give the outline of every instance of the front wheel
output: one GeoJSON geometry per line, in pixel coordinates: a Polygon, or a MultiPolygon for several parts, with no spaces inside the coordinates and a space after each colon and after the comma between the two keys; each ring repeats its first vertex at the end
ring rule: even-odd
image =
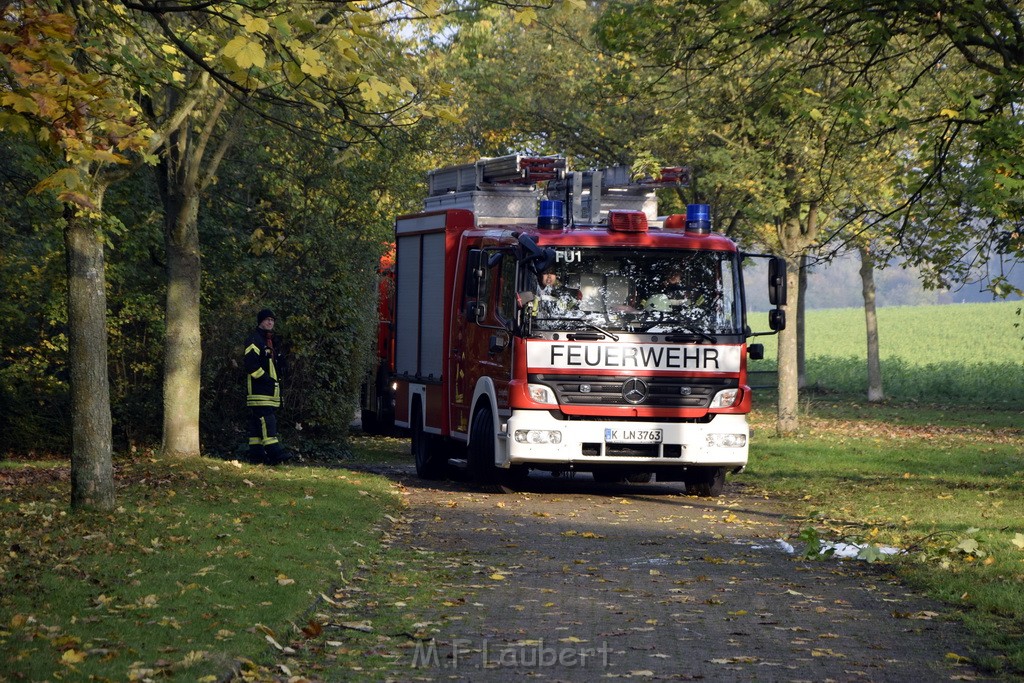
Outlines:
{"type": "Polygon", "coordinates": [[[498,479],[498,473],[495,464],[495,436],[492,412],[489,407],[482,407],[475,414],[472,421],[468,451],[468,467],[472,480],[478,484],[485,485],[494,484],[498,479]]]}
{"type": "Polygon", "coordinates": [[[716,497],[722,494],[725,485],[726,471],[725,467],[701,467],[690,473],[685,477],[686,492],[701,497],[716,497]]]}

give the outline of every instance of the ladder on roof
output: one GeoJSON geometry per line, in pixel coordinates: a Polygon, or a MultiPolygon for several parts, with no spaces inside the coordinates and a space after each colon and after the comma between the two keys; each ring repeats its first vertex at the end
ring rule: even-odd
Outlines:
{"type": "MultiPolygon", "coordinates": [[[[662,168],[657,178],[634,178],[629,167],[621,165],[603,169],[568,171],[566,159],[561,156],[530,156],[515,154],[499,157],[481,159],[475,162],[451,166],[428,172],[428,208],[441,206],[447,195],[475,194],[515,189],[517,193],[528,193],[538,199],[542,197],[564,201],[570,210],[567,217],[571,224],[601,223],[603,203],[610,209],[644,210],[649,213],[654,191],[658,187],[689,186],[690,168],[679,166],[662,168]],[[542,191],[536,187],[541,183],[547,183],[542,191]]],[[[535,206],[528,209],[507,210],[507,215],[522,218],[535,216],[535,206]]],[[[453,206],[477,208],[485,199],[473,197],[453,206]]],[[[488,208],[507,202],[523,203],[520,199],[509,199],[506,194],[504,199],[492,203],[488,208]]],[[[501,211],[490,211],[491,216],[501,211]]]]}
{"type": "Polygon", "coordinates": [[[566,167],[566,160],[560,156],[525,156],[517,154],[500,157],[485,158],[473,163],[463,164],[435,170],[428,173],[429,196],[436,196],[450,193],[477,190],[496,185],[535,185],[539,183],[555,180],[564,176],[566,167]]]}

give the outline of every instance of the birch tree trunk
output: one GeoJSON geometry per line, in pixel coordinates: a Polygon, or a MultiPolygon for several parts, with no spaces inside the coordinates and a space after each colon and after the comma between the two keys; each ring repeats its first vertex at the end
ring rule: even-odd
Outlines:
{"type": "MultiPolygon", "coordinates": [[[[112,424],[108,373],[104,249],[99,227],[94,219],[82,215],[75,206],[66,203],[64,211],[65,224],[64,231],[68,280],[69,363],[71,384],[72,447],[71,460],[71,508],[109,510],[116,505],[112,463],[112,424]]],[[[99,200],[103,196],[100,190],[95,198],[99,200]]]]}
{"type": "Polygon", "coordinates": [[[869,402],[879,402],[884,400],[884,396],[880,356],[878,327],[876,305],[876,289],[873,275],[874,271],[874,259],[868,245],[861,245],[859,249],[861,259],[860,272],[864,305],[867,341],[867,362],[868,378],[867,397],[869,402]]]}

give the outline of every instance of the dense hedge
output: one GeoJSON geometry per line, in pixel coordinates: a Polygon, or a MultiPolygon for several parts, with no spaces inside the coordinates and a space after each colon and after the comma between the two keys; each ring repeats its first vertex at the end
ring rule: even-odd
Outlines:
{"type": "MultiPolygon", "coordinates": [[[[217,183],[204,199],[199,219],[203,264],[202,304],[203,366],[200,426],[204,449],[228,456],[243,444],[245,390],[241,362],[243,341],[255,324],[255,313],[264,306],[276,310],[278,330],[290,353],[290,372],[284,383],[285,403],[279,415],[287,438],[294,441],[296,424],[305,435],[339,438],[346,432],[370,358],[376,322],[375,296],[376,264],[390,237],[393,215],[415,208],[421,175],[401,159],[408,141],[396,139],[390,147],[373,146],[338,163],[335,150],[307,141],[285,140],[272,127],[256,127],[222,164],[217,183]]],[[[47,170],[43,151],[0,134],[0,185],[6,200],[0,208],[0,432],[5,435],[0,451],[68,452],[70,443],[65,297],[66,281],[59,205],[30,191],[47,170]]],[[[165,282],[161,209],[151,169],[146,168],[108,190],[105,206],[109,356],[115,447],[121,449],[159,444],[161,430],[164,295],[165,282]]]]}

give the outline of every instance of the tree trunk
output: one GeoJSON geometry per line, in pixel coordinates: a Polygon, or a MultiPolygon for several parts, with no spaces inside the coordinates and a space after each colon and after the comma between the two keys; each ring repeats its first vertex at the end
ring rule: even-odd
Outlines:
{"type": "Polygon", "coordinates": [[[801,254],[799,264],[799,293],[797,299],[796,318],[795,322],[797,338],[797,384],[799,389],[806,389],[806,355],[805,314],[806,310],[805,299],[808,278],[807,267],[807,254],[801,254]]]}
{"type": "MultiPolygon", "coordinates": [[[[817,201],[801,202],[798,195],[794,196],[788,209],[777,219],[776,228],[783,255],[787,261],[787,317],[789,312],[797,312],[798,320],[802,294],[800,287],[800,267],[804,254],[816,241],[819,228],[819,213],[817,201]]],[[[798,368],[798,338],[801,325],[799,319],[796,324],[789,324],[779,333],[778,348],[779,386],[778,393],[777,432],[779,436],[790,436],[796,433],[799,427],[798,410],[799,391],[798,368]]],[[[794,188],[799,186],[794,175],[794,188]]]]}
{"type": "MultiPolygon", "coordinates": [[[[795,434],[799,428],[798,409],[799,396],[797,364],[797,342],[798,332],[796,324],[787,324],[784,330],[779,332],[778,341],[778,387],[777,432],[778,436],[789,436],[795,434]]],[[[800,294],[799,285],[799,270],[787,259],[786,279],[788,292],[786,309],[790,311],[798,310],[800,294]]]]}
{"type": "Polygon", "coordinates": [[[73,205],[65,205],[64,213],[65,221],[64,236],[66,252],[68,284],[69,361],[71,385],[72,446],[71,461],[71,505],[73,509],[89,509],[110,510],[116,505],[112,463],[112,425],[108,374],[104,251],[102,239],[96,222],[80,215],[73,205]]]}
{"type": "Polygon", "coordinates": [[[867,358],[868,380],[867,398],[869,402],[879,402],[884,400],[884,396],[879,347],[879,337],[876,306],[876,292],[873,274],[874,270],[873,264],[874,260],[868,246],[861,246],[859,249],[861,260],[860,272],[864,304],[867,340],[867,358]]]}
{"type": "Polygon", "coordinates": [[[165,309],[164,389],[162,453],[167,456],[191,457],[200,455],[199,418],[202,350],[201,345],[200,312],[201,262],[198,233],[199,192],[178,194],[181,188],[175,188],[169,195],[165,193],[165,245],[168,267],[168,279],[165,309]]]}
{"type": "Polygon", "coordinates": [[[201,257],[198,229],[198,218],[202,194],[212,181],[231,143],[233,130],[229,124],[219,143],[207,157],[206,153],[221,116],[231,99],[225,90],[212,100],[209,111],[198,108],[193,112],[195,120],[206,117],[198,134],[194,135],[191,121],[168,134],[157,173],[165,220],[165,245],[168,267],[168,282],[165,312],[166,330],[165,334],[164,403],[162,452],[165,456],[194,457],[200,454],[199,426],[202,352],[200,319],[201,257]]]}

